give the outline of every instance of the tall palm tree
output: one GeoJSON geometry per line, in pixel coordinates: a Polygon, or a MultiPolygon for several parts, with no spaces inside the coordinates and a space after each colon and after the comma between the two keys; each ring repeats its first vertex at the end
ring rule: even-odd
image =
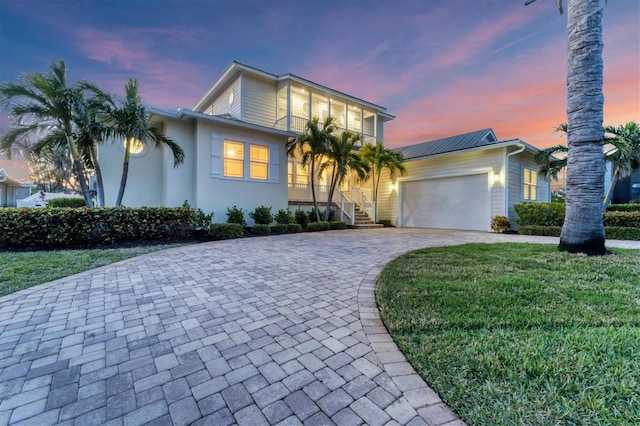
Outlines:
{"type": "MultiPolygon", "coordinates": [[[[612,197],[616,184],[620,177],[627,177],[640,168],[640,125],[634,122],[630,122],[623,125],[604,127],[606,148],[611,147],[603,153],[604,160],[612,164],[613,172],[608,192],[604,200],[602,208],[604,212],[612,197]]],[[[545,149],[536,154],[536,160],[540,167],[538,173],[541,178],[545,180],[557,179],[558,173],[567,166],[567,157],[568,147],[563,145],[556,145],[545,149]],[[556,157],[557,153],[562,155],[556,157]]],[[[567,132],[567,123],[559,125],[556,131],[567,132]]]]}
{"type": "Polygon", "coordinates": [[[81,101],[82,93],[77,87],[68,87],[66,80],[66,65],[63,60],[52,64],[47,74],[37,73],[25,75],[22,82],[17,83],[9,82],[0,84],[0,102],[8,106],[11,116],[23,124],[15,126],[0,139],[0,150],[10,156],[11,152],[11,146],[18,140],[27,135],[47,129],[53,129],[66,145],[73,163],[75,173],[87,206],[92,206],[90,193],[74,133],[73,110],[75,105],[81,101]]]}
{"type": "MultiPolygon", "coordinates": [[[[602,154],[604,142],[603,119],[603,58],[602,20],[604,0],[568,0],[568,20],[567,24],[568,42],[567,108],[568,124],[568,137],[566,213],[560,238],[559,249],[573,253],[581,252],[591,255],[601,255],[606,254],[602,209],[602,196],[604,188],[604,162],[602,154]]],[[[562,14],[562,0],[556,1],[562,14]]],[[[526,0],[526,6],[536,0],[526,0]]]]}
{"type": "Polygon", "coordinates": [[[312,198],[317,221],[320,221],[320,217],[315,190],[316,166],[318,162],[328,149],[330,137],[336,129],[333,117],[327,117],[321,125],[319,119],[315,117],[308,121],[305,133],[300,134],[296,139],[287,144],[287,152],[290,157],[294,157],[297,151],[301,158],[302,165],[310,170],[310,179],[312,198]]]}
{"type": "Polygon", "coordinates": [[[340,136],[330,135],[328,148],[325,154],[325,159],[320,168],[319,173],[329,170],[330,180],[327,203],[324,215],[324,220],[328,222],[330,213],[333,196],[336,187],[342,184],[349,171],[355,172],[359,180],[365,180],[370,167],[355,153],[355,148],[361,139],[361,135],[348,131],[344,131],[340,136]]]}
{"type": "Polygon", "coordinates": [[[365,143],[360,150],[359,154],[362,159],[370,168],[370,175],[373,185],[373,200],[376,204],[376,217],[377,215],[377,204],[379,185],[382,172],[386,169],[389,171],[390,178],[393,179],[396,173],[405,174],[406,170],[403,164],[403,157],[402,153],[385,148],[382,141],[378,141],[374,144],[370,143],[365,143]]]}
{"type": "Polygon", "coordinates": [[[159,129],[150,124],[150,115],[140,98],[138,92],[138,82],[134,79],[129,79],[125,86],[125,99],[121,106],[114,109],[106,114],[104,121],[108,128],[107,134],[112,137],[123,139],[125,151],[123,161],[122,175],[115,206],[121,206],[123,197],[125,191],[128,174],[132,144],[137,141],[143,144],[153,143],[156,147],[167,146],[173,154],[175,168],[184,162],[184,152],[180,146],[171,139],[163,135],[159,129]]]}

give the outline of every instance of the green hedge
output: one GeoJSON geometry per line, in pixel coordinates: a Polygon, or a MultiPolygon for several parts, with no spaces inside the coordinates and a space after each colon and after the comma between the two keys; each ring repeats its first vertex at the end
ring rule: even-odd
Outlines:
{"type": "Polygon", "coordinates": [[[519,228],[523,226],[562,226],[565,214],[565,203],[524,203],[513,206],[518,216],[515,221],[519,228]]]}
{"type": "Polygon", "coordinates": [[[277,223],[277,224],[271,227],[271,232],[275,234],[280,234],[289,232],[288,231],[288,226],[287,224],[277,223]]]}
{"type": "Polygon", "coordinates": [[[390,219],[381,219],[377,221],[378,224],[382,224],[385,227],[393,227],[392,223],[390,219]]]}
{"type": "Polygon", "coordinates": [[[300,232],[302,231],[302,227],[301,225],[297,223],[292,223],[294,224],[287,224],[287,231],[291,233],[295,233],[300,232]]]}
{"type": "Polygon", "coordinates": [[[34,208],[4,209],[0,210],[0,247],[52,247],[106,244],[133,241],[185,239],[191,235],[193,214],[193,210],[181,208],[143,207],[139,208],[50,208],[42,209],[34,208]]]}
{"type": "MultiPolygon", "coordinates": [[[[634,227],[627,227],[605,226],[605,234],[607,239],[632,240],[640,241],[640,228],[634,227]]],[[[527,225],[519,228],[518,232],[523,235],[530,235],[547,236],[560,237],[562,226],[543,226],[527,225]]]]}
{"type": "Polygon", "coordinates": [[[610,239],[629,240],[633,240],[640,241],[640,228],[621,227],[611,226],[605,226],[605,234],[606,238],[610,239]]]}
{"type": "Polygon", "coordinates": [[[621,227],[640,228],[640,211],[607,211],[604,215],[604,227],[621,227]]]}
{"type": "Polygon", "coordinates": [[[518,233],[524,235],[529,235],[548,236],[559,237],[561,232],[562,226],[551,226],[529,225],[525,225],[518,228],[518,233]]]}
{"type": "Polygon", "coordinates": [[[233,223],[215,223],[217,224],[212,224],[209,230],[209,235],[216,239],[228,239],[239,238],[244,235],[244,229],[241,224],[233,223]]]}
{"type": "Polygon", "coordinates": [[[251,234],[256,235],[264,235],[269,234],[271,233],[271,229],[269,225],[267,224],[255,224],[251,229],[251,234]]]}
{"type": "Polygon", "coordinates": [[[75,208],[86,207],[86,202],[84,198],[72,197],[61,197],[59,198],[54,198],[46,201],[47,208],[75,208]]]}
{"type": "Polygon", "coordinates": [[[612,204],[607,207],[607,211],[640,211],[640,203],[630,203],[626,204],[612,204]]]}
{"type": "Polygon", "coordinates": [[[329,224],[329,229],[334,230],[342,230],[347,228],[347,224],[345,222],[339,221],[331,221],[329,224]]]}
{"type": "Polygon", "coordinates": [[[329,230],[330,226],[330,222],[321,221],[319,222],[312,222],[308,223],[307,228],[307,230],[312,232],[323,231],[329,230]]]}

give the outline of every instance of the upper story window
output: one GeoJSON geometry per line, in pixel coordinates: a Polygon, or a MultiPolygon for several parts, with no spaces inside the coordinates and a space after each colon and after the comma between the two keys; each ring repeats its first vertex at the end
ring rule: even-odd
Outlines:
{"type": "Polygon", "coordinates": [[[533,201],[537,200],[537,173],[535,170],[524,167],[523,170],[523,199],[526,200],[533,201]]]}
{"type": "Polygon", "coordinates": [[[268,180],[269,150],[268,146],[263,146],[251,144],[250,147],[250,179],[268,180]]]}
{"type": "Polygon", "coordinates": [[[225,140],[224,143],[224,177],[243,178],[244,176],[244,143],[235,141],[225,140]]]}

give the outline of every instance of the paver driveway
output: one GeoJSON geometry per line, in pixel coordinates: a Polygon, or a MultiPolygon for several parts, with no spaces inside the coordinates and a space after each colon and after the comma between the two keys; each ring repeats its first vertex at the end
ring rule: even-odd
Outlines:
{"type": "MultiPolygon", "coordinates": [[[[458,425],[463,424],[422,381],[396,349],[379,318],[373,295],[375,278],[387,261],[413,248],[478,241],[518,240],[556,242],[554,238],[507,236],[483,233],[406,229],[383,229],[379,230],[310,233],[206,243],[152,253],[16,293],[0,299],[0,424],[61,424],[90,425],[103,424],[250,425],[273,424],[437,424],[458,425]]],[[[638,247],[638,243],[625,243],[629,247],[638,247]]]]}

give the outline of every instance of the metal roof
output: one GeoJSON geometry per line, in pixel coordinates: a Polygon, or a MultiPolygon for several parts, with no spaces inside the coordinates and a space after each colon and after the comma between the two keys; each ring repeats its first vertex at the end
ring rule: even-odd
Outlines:
{"type": "Polygon", "coordinates": [[[396,151],[401,152],[405,160],[464,150],[476,148],[496,144],[500,142],[491,128],[485,129],[463,134],[407,146],[394,149],[396,151]]]}

